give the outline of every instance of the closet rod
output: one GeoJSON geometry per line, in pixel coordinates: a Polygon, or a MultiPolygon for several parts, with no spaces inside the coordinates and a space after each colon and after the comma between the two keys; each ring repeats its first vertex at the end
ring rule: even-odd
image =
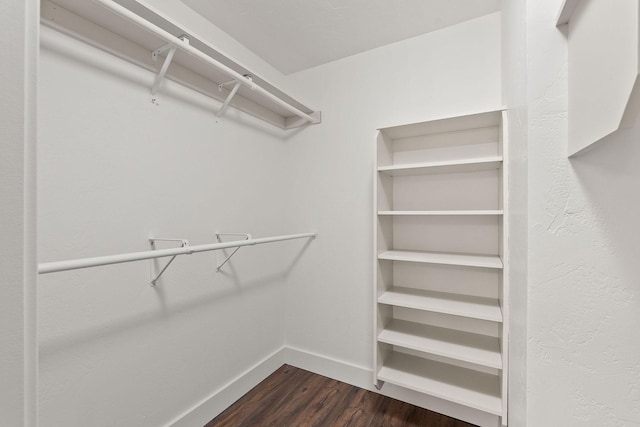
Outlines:
{"type": "Polygon", "coordinates": [[[146,20],[128,9],[112,0],[92,0],[95,2],[126,19],[158,36],[165,41],[174,45],[179,49],[217,68],[239,82],[258,92],[275,103],[301,118],[311,123],[316,122],[316,119],[284,101],[248,79],[244,76],[218,61],[186,43],[182,40],[163,29],[146,20]]]}
{"type": "Polygon", "coordinates": [[[183,255],[201,252],[261,244],[287,240],[307,238],[316,238],[317,232],[310,232],[304,233],[261,238],[253,238],[248,240],[234,241],[176,248],[136,252],[114,255],[70,260],[55,262],[43,263],[38,265],[38,273],[42,274],[107,265],[179,255],[183,255]]]}

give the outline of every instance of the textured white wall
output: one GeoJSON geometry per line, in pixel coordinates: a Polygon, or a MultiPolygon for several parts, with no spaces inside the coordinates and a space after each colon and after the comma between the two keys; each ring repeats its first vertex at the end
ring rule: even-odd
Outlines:
{"type": "Polygon", "coordinates": [[[509,142],[508,159],[510,167],[509,184],[509,219],[510,265],[509,271],[510,288],[509,393],[509,407],[508,420],[511,426],[526,426],[527,373],[527,290],[528,230],[527,226],[528,212],[527,175],[528,171],[527,150],[528,131],[527,64],[527,0],[504,0],[502,4],[503,84],[503,100],[508,109],[508,130],[509,142]]]}
{"type": "Polygon", "coordinates": [[[287,204],[287,222],[297,228],[317,227],[320,234],[300,263],[300,267],[288,279],[286,311],[286,344],[292,347],[372,370],[372,294],[373,278],[372,235],[373,217],[372,194],[373,163],[377,128],[469,112],[499,108],[501,104],[501,67],[500,14],[493,14],[478,19],[321,66],[289,76],[307,102],[323,111],[323,123],[298,134],[292,131],[288,150],[291,190],[287,204]]]}
{"type": "Polygon", "coordinates": [[[9,426],[36,426],[37,347],[36,340],[36,244],[35,189],[35,152],[37,128],[37,90],[39,1],[28,0],[23,2],[0,2],[0,50],[2,57],[0,64],[0,231],[2,238],[0,253],[0,411],[1,424],[9,426]]]}
{"type": "Polygon", "coordinates": [[[558,0],[528,1],[529,157],[529,272],[528,426],[640,426],[640,336],[635,329],[640,320],[640,224],[640,201],[638,189],[640,182],[640,125],[619,134],[600,147],[571,160],[567,159],[567,56],[565,35],[553,26],[562,1],[558,0]]]}
{"type": "MultiPolygon", "coordinates": [[[[154,75],[52,30],[43,27],[41,63],[38,217],[40,262],[86,257],[149,249],[148,237],[188,238],[191,244],[214,242],[214,231],[249,232],[258,237],[294,232],[282,219],[285,199],[285,148],[280,130],[231,109],[219,123],[213,115],[220,104],[170,82],[162,92],[159,107],[150,103],[149,91],[154,75]]],[[[156,426],[165,424],[283,346],[283,281],[292,260],[284,258],[281,248],[302,247],[301,241],[242,248],[220,274],[215,272],[215,254],[196,254],[176,259],[155,288],[149,287],[151,260],[40,276],[40,425],[47,426],[113,425],[124,426],[156,426]]]]}

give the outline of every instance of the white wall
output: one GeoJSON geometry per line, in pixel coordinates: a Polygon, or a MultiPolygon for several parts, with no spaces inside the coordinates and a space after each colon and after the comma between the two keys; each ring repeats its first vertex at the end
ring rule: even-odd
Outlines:
{"type": "MultiPolygon", "coordinates": [[[[231,109],[219,122],[213,115],[220,104],[169,82],[160,97],[159,105],[150,104],[149,91],[154,75],[52,30],[42,28],[40,123],[38,192],[39,262],[44,262],[149,249],[148,237],[188,238],[191,244],[214,242],[214,231],[249,232],[258,237],[293,232],[282,220],[286,186],[285,161],[286,147],[278,129],[231,109]]],[[[40,352],[40,425],[48,426],[110,425],[127,426],[154,426],[165,425],[283,346],[284,277],[293,262],[280,251],[284,246],[293,251],[304,246],[300,241],[242,248],[220,274],[215,272],[215,254],[209,253],[178,257],[153,289],[149,286],[151,262],[140,262],[40,276],[39,314],[40,352]]]]}
{"type": "Polygon", "coordinates": [[[526,426],[527,380],[527,302],[528,288],[527,284],[528,236],[527,220],[528,216],[528,168],[527,151],[528,131],[527,64],[527,0],[504,0],[502,4],[503,86],[503,100],[508,109],[508,125],[509,147],[508,153],[509,171],[509,236],[510,248],[509,271],[510,292],[509,305],[510,332],[509,339],[509,411],[508,420],[511,426],[526,426]]]}
{"type": "Polygon", "coordinates": [[[372,316],[373,266],[372,233],[373,221],[372,188],[374,152],[377,128],[426,120],[433,118],[499,108],[501,104],[501,71],[500,14],[493,14],[478,19],[304,71],[290,76],[305,101],[323,111],[322,124],[290,136],[288,148],[288,176],[292,186],[287,203],[287,223],[295,229],[317,228],[320,234],[296,269],[288,278],[286,309],[286,342],[288,346],[372,371],[372,316]]]}
{"type": "Polygon", "coordinates": [[[640,426],[640,336],[635,329],[640,320],[640,224],[640,200],[637,193],[640,180],[640,125],[619,134],[600,147],[571,160],[567,159],[567,56],[565,35],[554,26],[562,0],[527,1],[528,26],[529,134],[529,271],[528,426],[640,426]]]}
{"type": "Polygon", "coordinates": [[[3,425],[14,426],[36,426],[37,349],[36,338],[36,248],[35,185],[34,178],[37,125],[37,90],[39,2],[30,0],[22,2],[0,2],[0,49],[2,56],[0,63],[0,204],[0,233],[2,240],[0,252],[0,415],[3,425]]]}

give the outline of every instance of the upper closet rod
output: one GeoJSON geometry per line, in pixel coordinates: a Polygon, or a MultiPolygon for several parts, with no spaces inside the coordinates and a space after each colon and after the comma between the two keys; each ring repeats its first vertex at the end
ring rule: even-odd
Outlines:
{"type": "Polygon", "coordinates": [[[168,249],[145,251],[106,256],[71,260],[39,264],[38,269],[38,274],[43,274],[113,264],[142,260],[203,252],[229,248],[246,246],[288,240],[307,238],[315,238],[318,234],[314,232],[270,237],[227,242],[221,243],[207,244],[168,249]]]}
{"type": "Polygon", "coordinates": [[[238,82],[248,86],[252,90],[254,90],[292,113],[313,124],[317,119],[306,113],[291,105],[259,86],[249,79],[225,65],[221,63],[197,49],[184,42],[179,38],[159,27],[153,24],[112,0],[93,0],[93,1],[149,31],[180,49],[188,53],[217,68],[227,74],[238,82]]]}

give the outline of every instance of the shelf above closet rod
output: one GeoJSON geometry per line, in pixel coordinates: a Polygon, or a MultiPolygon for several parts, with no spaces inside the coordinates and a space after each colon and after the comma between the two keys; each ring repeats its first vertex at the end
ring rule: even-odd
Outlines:
{"type": "Polygon", "coordinates": [[[304,233],[261,238],[254,238],[246,240],[181,247],[178,248],[144,251],[105,256],[44,263],[38,265],[38,273],[42,274],[107,265],[121,263],[180,255],[186,255],[194,253],[261,244],[289,240],[308,238],[316,238],[317,232],[304,233]]]}
{"type": "MultiPolygon", "coordinates": [[[[289,129],[321,123],[321,112],[308,107],[257,74],[214,45],[217,41],[199,36],[196,29],[186,27],[159,9],[145,2],[134,0],[106,0],[96,1],[58,0],[41,0],[41,23],[45,26],[64,34],[144,69],[156,75],[154,83],[149,83],[149,99],[156,107],[170,101],[172,89],[166,82],[170,81],[218,101],[222,105],[226,100],[229,107],[241,111],[282,129],[289,129]],[[239,77],[243,78],[235,93],[231,96],[239,77]]],[[[220,114],[220,106],[213,105],[212,119],[217,121],[220,114]]],[[[44,30],[43,39],[46,44],[48,31],[44,30]]]]}
{"type": "Polygon", "coordinates": [[[314,123],[318,122],[318,118],[310,115],[284,101],[263,88],[241,74],[181,40],[181,39],[150,22],[121,5],[112,0],[92,0],[96,3],[116,14],[143,28],[177,48],[197,58],[223,72],[233,79],[255,91],[279,106],[284,108],[297,116],[310,123],[314,123]]]}

